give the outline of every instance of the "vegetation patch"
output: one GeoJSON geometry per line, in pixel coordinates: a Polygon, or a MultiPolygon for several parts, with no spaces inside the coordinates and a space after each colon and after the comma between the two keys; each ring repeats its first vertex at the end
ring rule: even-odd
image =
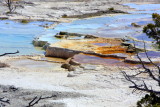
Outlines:
{"type": "Polygon", "coordinates": [[[111,8],[109,8],[107,9],[111,11],[115,10],[112,6],[111,8]]]}
{"type": "Polygon", "coordinates": [[[160,97],[154,94],[155,93],[149,93],[151,94],[146,94],[145,97],[144,97],[139,101],[137,103],[137,107],[160,107],[160,97]]]}
{"type": "Polygon", "coordinates": [[[130,24],[134,27],[142,27],[136,23],[132,23],[130,24]]]}
{"type": "Polygon", "coordinates": [[[160,48],[160,15],[156,13],[153,13],[152,15],[152,19],[154,22],[155,23],[150,23],[143,28],[143,32],[147,34],[146,35],[150,38],[153,38],[159,46],[160,48]]]}
{"type": "Polygon", "coordinates": [[[63,17],[61,18],[65,18],[69,17],[65,14],[61,16],[63,17]]]}
{"type": "Polygon", "coordinates": [[[74,36],[79,37],[84,37],[86,39],[92,39],[99,38],[93,35],[88,35],[76,33],[72,33],[66,32],[61,31],[61,32],[55,35],[55,37],[59,38],[63,38],[74,37],[74,36]]]}
{"type": "Polygon", "coordinates": [[[29,23],[29,20],[24,19],[20,21],[22,22],[21,23],[25,24],[29,23]]]}
{"type": "Polygon", "coordinates": [[[7,17],[0,17],[0,20],[7,20],[9,18],[7,17]]]}

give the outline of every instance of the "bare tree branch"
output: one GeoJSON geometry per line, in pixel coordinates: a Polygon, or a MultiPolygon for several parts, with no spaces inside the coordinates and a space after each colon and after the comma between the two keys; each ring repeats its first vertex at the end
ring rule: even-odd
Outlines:
{"type": "Polygon", "coordinates": [[[32,99],[29,103],[28,106],[25,107],[32,107],[36,104],[38,104],[40,100],[42,100],[52,98],[57,96],[55,95],[51,95],[53,96],[44,97],[40,96],[39,99],[37,96],[32,99]]]}
{"type": "Polygon", "coordinates": [[[121,71],[123,74],[126,80],[132,83],[133,85],[134,86],[129,86],[129,88],[134,88],[134,93],[136,90],[143,91],[157,94],[160,94],[160,91],[156,91],[151,88],[150,90],[144,81],[143,80],[143,84],[139,85],[135,82],[132,80],[130,76],[125,73],[127,72],[121,71]]]}
{"type": "Polygon", "coordinates": [[[0,105],[5,106],[5,104],[10,104],[10,100],[3,97],[1,98],[0,99],[1,104],[0,105]]]}
{"type": "Polygon", "coordinates": [[[12,53],[5,53],[0,55],[0,57],[3,56],[11,54],[15,54],[19,53],[18,49],[16,52],[12,53]]]}
{"type": "MultiPolygon", "coordinates": [[[[159,83],[158,84],[160,83],[160,79],[155,77],[153,74],[153,72],[151,70],[145,66],[144,62],[142,60],[139,55],[138,52],[136,52],[136,55],[140,62],[141,62],[141,64],[146,73],[147,72],[150,75],[151,78],[159,83]]],[[[150,60],[151,63],[154,63],[151,60],[148,55],[146,50],[146,48],[143,49],[145,50],[145,53],[147,57],[150,60]]],[[[135,43],[134,43],[134,46],[136,48],[135,43]]],[[[157,66],[159,65],[153,64],[157,66]]],[[[135,42],[135,41],[134,41],[135,42]]],[[[145,43],[144,44],[145,44],[145,43]]],[[[145,46],[145,45],[144,45],[145,46]]]]}
{"type": "MultiPolygon", "coordinates": [[[[160,87],[160,67],[152,61],[148,55],[145,44],[145,43],[144,41],[144,46],[145,54],[147,58],[154,67],[156,67],[156,69],[153,69],[153,70],[147,67],[146,66],[139,55],[137,51],[136,54],[136,55],[139,60],[141,64],[143,69],[144,69],[144,71],[140,71],[140,69],[131,69],[135,71],[135,72],[137,71],[139,72],[134,75],[128,75],[125,71],[121,71],[127,81],[131,82],[133,85],[134,86],[129,86],[129,88],[133,88],[134,89],[133,92],[135,92],[137,90],[141,91],[144,92],[142,91],[153,93],[160,95],[160,91],[159,91],[152,89],[152,87],[146,84],[144,80],[140,81],[143,82],[138,84],[135,80],[132,80],[136,78],[136,77],[138,78],[137,76],[143,73],[145,73],[149,74],[149,76],[152,80],[156,81],[159,85],[160,87]],[[157,73],[158,70],[158,76],[156,75],[157,73]]],[[[134,47],[136,48],[135,44],[134,42],[134,47]]]]}
{"type": "Polygon", "coordinates": [[[5,0],[5,4],[6,4],[9,10],[9,13],[11,13],[15,11],[16,7],[17,6],[13,5],[13,0],[5,0]]]}

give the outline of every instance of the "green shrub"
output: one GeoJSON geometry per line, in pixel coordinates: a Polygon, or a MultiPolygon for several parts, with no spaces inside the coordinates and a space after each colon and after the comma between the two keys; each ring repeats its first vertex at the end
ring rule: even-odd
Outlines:
{"type": "Polygon", "coordinates": [[[24,19],[20,21],[22,22],[21,23],[25,24],[29,23],[29,21],[25,19],[24,19]]]}
{"type": "Polygon", "coordinates": [[[3,17],[1,17],[0,20],[7,20],[9,18],[3,17]]]}
{"type": "Polygon", "coordinates": [[[65,18],[69,17],[65,14],[61,16],[63,17],[61,18],[65,18]]]}
{"type": "Polygon", "coordinates": [[[112,7],[110,8],[108,8],[108,10],[113,11],[115,9],[112,7]]]}
{"type": "Polygon", "coordinates": [[[12,12],[7,11],[6,14],[10,14],[12,12]]]}
{"type": "Polygon", "coordinates": [[[149,93],[151,94],[146,94],[145,97],[144,97],[139,101],[137,103],[137,107],[160,107],[160,97],[154,94],[155,93],[149,93]]]}
{"type": "Polygon", "coordinates": [[[160,48],[160,14],[154,13],[152,15],[152,19],[154,23],[150,23],[145,26],[144,25],[143,32],[143,33],[147,33],[146,34],[149,38],[153,38],[157,43],[157,46],[158,44],[160,48]]]}
{"type": "Polygon", "coordinates": [[[137,27],[142,27],[136,23],[131,23],[132,26],[137,27]]]}
{"type": "Polygon", "coordinates": [[[68,32],[64,32],[62,31],[58,34],[61,35],[68,35],[68,32]]]}

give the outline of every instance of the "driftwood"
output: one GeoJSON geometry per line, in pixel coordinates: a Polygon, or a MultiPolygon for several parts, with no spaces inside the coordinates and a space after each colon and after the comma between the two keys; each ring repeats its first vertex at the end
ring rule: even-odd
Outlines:
{"type": "Polygon", "coordinates": [[[1,98],[0,99],[0,107],[2,106],[3,107],[7,105],[5,104],[10,104],[10,100],[3,97],[1,98]]]}
{"type": "Polygon", "coordinates": [[[3,56],[11,54],[15,54],[19,53],[18,49],[16,52],[12,53],[5,53],[0,55],[0,57],[3,56]]]}
{"type": "MultiPolygon", "coordinates": [[[[6,98],[2,97],[1,99],[0,97],[0,107],[2,106],[3,107],[7,105],[5,104],[10,104],[10,100],[6,98]]],[[[11,54],[15,54],[19,53],[18,49],[17,52],[11,53],[5,53],[0,55],[0,57],[3,56],[11,54]]],[[[11,85],[10,90],[16,91],[17,90],[19,90],[13,86],[12,87],[11,85]]]]}
{"type": "Polygon", "coordinates": [[[40,100],[49,99],[49,98],[58,97],[56,95],[52,95],[52,96],[45,97],[39,96],[41,97],[37,97],[37,96],[32,99],[28,104],[29,105],[25,107],[32,107],[37,104],[38,104],[40,100]]]}

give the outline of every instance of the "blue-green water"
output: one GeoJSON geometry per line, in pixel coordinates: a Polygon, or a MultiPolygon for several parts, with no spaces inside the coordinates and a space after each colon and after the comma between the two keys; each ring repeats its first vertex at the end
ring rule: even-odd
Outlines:
{"type": "MultiPolygon", "coordinates": [[[[136,9],[138,11],[131,11],[130,14],[115,15],[113,16],[103,17],[88,19],[84,19],[75,21],[71,23],[63,23],[59,25],[54,29],[59,30],[70,32],[87,34],[91,34],[96,35],[100,37],[104,37],[119,38],[124,38],[128,39],[128,37],[137,38],[135,39],[149,41],[153,41],[152,39],[147,37],[142,31],[142,27],[140,28],[138,28],[131,26],[131,23],[136,23],[143,26],[144,25],[145,25],[148,23],[153,23],[152,18],[152,13],[159,13],[160,15],[160,4],[147,4],[141,5],[133,4],[129,3],[131,4],[123,4],[129,6],[136,9]]],[[[152,43],[148,41],[147,48],[151,48],[152,43]]],[[[143,47],[142,43],[137,43],[137,46],[143,48],[143,47]]]]}
{"type": "MultiPolygon", "coordinates": [[[[4,21],[0,21],[0,54],[8,52],[14,52],[18,50],[21,52],[19,54],[23,55],[40,54],[44,53],[44,51],[35,49],[36,48],[32,45],[32,41],[35,37],[40,36],[45,36],[47,41],[47,36],[54,36],[52,35],[56,32],[55,31],[50,29],[50,30],[45,29],[42,27],[39,26],[47,23],[49,24],[52,22],[31,22],[27,24],[23,24],[18,22],[6,20],[2,20],[4,21]]],[[[53,38],[49,38],[50,43],[56,40],[53,38]]]]}
{"type": "MultiPolygon", "coordinates": [[[[39,37],[41,41],[42,40],[48,41],[51,43],[58,41],[60,41],[58,39],[54,38],[54,35],[60,31],[75,32],[73,33],[91,34],[96,35],[100,37],[122,38],[133,37],[139,40],[153,41],[153,40],[149,38],[143,33],[142,32],[142,28],[136,28],[132,26],[131,27],[131,23],[136,23],[140,25],[144,25],[148,23],[152,23],[152,19],[151,14],[154,13],[159,13],[160,15],[160,4],[147,4],[143,5],[129,4],[123,4],[129,6],[138,10],[139,11],[132,11],[131,14],[116,15],[112,16],[94,18],[77,20],[71,23],[62,23],[58,25],[55,29],[45,29],[39,25],[43,25],[47,23],[50,24],[53,22],[31,22],[27,24],[22,24],[18,22],[6,20],[0,21],[0,55],[1,53],[10,52],[14,52],[18,50],[19,50],[21,55],[36,54],[42,54],[45,52],[41,50],[36,50],[32,44],[32,40],[36,37],[39,37]]],[[[143,43],[137,44],[139,47],[143,47],[143,43]]],[[[151,44],[147,44],[147,48],[150,48],[151,44]]]]}

